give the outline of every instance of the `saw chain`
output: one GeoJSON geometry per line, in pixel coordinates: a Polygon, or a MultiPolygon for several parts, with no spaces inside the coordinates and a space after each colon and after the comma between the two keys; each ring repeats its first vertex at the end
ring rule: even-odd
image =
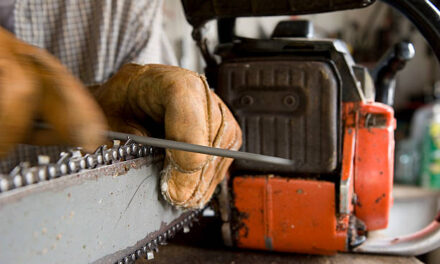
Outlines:
{"type": "MultiPolygon", "coordinates": [[[[84,170],[94,169],[99,167],[125,161],[141,158],[155,159],[163,157],[163,150],[159,148],[138,144],[129,138],[122,146],[119,140],[113,140],[113,146],[110,148],[105,145],[98,147],[94,153],[83,154],[80,148],[65,151],[60,153],[60,158],[55,162],[51,162],[48,155],[38,155],[38,164],[33,166],[28,162],[21,162],[8,174],[0,174],[0,194],[30,185],[36,184],[44,181],[48,181],[83,171],[84,170]]],[[[157,232],[152,239],[143,246],[114,263],[121,264],[133,263],[139,258],[145,258],[148,260],[154,259],[154,253],[159,251],[159,246],[165,245],[170,238],[174,237],[176,233],[182,231],[187,234],[202,210],[190,211],[174,221],[164,230],[157,232]]]]}
{"type": "Polygon", "coordinates": [[[167,240],[168,240],[174,237],[176,233],[182,231],[187,234],[193,226],[193,223],[197,221],[200,214],[203,210],[196,210],[189,213],[176,221],[167,230],[162,233],[158,235],[153,239],[142,247],[130,254],[114,263],[117,264],[125,264],[134,263],[137,259],[142,258],[149,260],[154,259],[154,253],[159,251],[159,246],[163,246],[167,244],[167,240]]]}
{"type": "Polygon", "coordinates": [[[70,150],[65,152],[61,152],[60,157],[55,163],[51,163],[49,157],[45,155],[38,155],[38,165],[32,167],[29,162],[21,162],[7,175],[0,175],[0,193],[33,184],[58,178],[64,176],[79,172],[86,169],[93,169],[102,166],[107,165],[126,160],[130,160],[142,157],[149,157],[153,158],[156,155],[163,155],[160,149],[143,145],[136,143],[129,139],[125,144],[121,145],[119,140],[114,140],[111,149],[105,145],[99,146],[94,153],[83,155],[80,148],[70,150]]]}

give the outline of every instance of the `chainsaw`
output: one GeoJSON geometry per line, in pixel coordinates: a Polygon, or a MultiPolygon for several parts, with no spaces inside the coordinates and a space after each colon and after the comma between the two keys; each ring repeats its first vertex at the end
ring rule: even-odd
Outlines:
{"type": "MultiPolygon", "coordinates": [[[[309,14],[365,7],[375,4],[373,0],[354,0],[332,1],[328,0],[298,1],[243,0],[237,1],[203,0],[182,0],[187,20],[193,27],[192,37],[197,44],[206,63],[205,74],[210,85],[229,107],[240,125],[244,136],[241,151],[279,157],[292,160],[292,164],[287,166],[236,159],[230,170],[228,180],[222,184],[218,200],[218,211],[223,223],[221,231],[226,245],[261,250],[329,255],[338,252],[357,252],[408,255],[422,254],[440,246],[439,217],[423,230],[405,237],[375,238],[369,236],[369,232],[386,228],[393,199],[394,132],[396,125],[393,108],[395,88],[395,76],[415,54],[414,45],[404,41],[393,45],[372,70],[355,63],[345,43],[337,39],[321,39],[313,37],[313,27],[309,21],[291,20],[278,22],[269,38],[252,38],[239,36],[235,32],[236,18],[249,17],[309,14]],[[203,26],[212,19],[217,21],[218,44],[212,51],[203,26]]],[[[430,45],[436,56],[440,60],[440,10],[429,1],[415,0],[384,1],[410,19],[430,45]]]]}

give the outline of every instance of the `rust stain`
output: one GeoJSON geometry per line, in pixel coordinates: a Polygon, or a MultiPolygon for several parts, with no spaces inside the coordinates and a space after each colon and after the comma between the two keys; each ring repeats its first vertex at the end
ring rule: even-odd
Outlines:
{"type": "Polygon", "coordinates": [[[386,195],[384,192],[382,195],[378,197],[375,201],[375,203],[379,203],[382,199],[386,197],[386,195]]]}

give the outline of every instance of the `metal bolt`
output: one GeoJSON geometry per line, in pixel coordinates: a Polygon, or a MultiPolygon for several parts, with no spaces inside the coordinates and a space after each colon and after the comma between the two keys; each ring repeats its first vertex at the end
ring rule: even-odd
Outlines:
{"type": "Polygon", "coordinates": [[[254,101],[253,97],[249,95],[247,95],[243,96],[240,100],[240,103],[244,105],[251,105],[255,102],[254,101]]]}
{"type": "Polygon", "coordinates": [[[352,204],[356,205],[358,201],[358,197],[356,193],[353,193],[352,198],[352,204]]]}
{"type": "Polygon", "coordinates": [[[294,107],[296,106],[298,101],[295,97],[296,96],[290,95],[288,95],[284,97],[283,102],[286,106],[290,107],[294,107]]]}

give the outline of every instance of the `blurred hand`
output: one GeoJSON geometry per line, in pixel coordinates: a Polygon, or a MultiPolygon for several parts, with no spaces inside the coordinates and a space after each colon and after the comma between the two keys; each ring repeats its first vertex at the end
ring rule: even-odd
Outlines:
{"type": "MultiPolygon", "coordinates": [[[[148,135],[151,120],[164,125],[166,139],[226,149],[238,150],[241,145],[241,130],[231,113],[222,101],[210,90],[206,81],[203,77],[196,73],[177,67],[161,65],[143,65],[127,64],[122,67],[119,72],[106,83],[94,91],[94,95],[106,114],[111,130],[140,135],[148,135]]],[[[224,177],[232,159],[182,151],[167,149],[165,162],[161,180],[161,189],[165,199],[175,206],[186,208],[201,208],[209,201],[217,185],[224,177]]]]}
{"type": "Polygon", "coordinates": [[[0,155],[4,154],[17,143],[50,144],[69,143],[76,146],[82,146],[87,150],[92,151],[97,146],[103,143],[105,139],[102,135],[102,130],[106,129],[105,118],[98,105],[83,85],[64,68],[58,60],[45,51],[20,41],[4,29],[0,28],[0,155]],[[33,127],[36,118],[52,125],[54,130],[36,132],[33,127]]]}

